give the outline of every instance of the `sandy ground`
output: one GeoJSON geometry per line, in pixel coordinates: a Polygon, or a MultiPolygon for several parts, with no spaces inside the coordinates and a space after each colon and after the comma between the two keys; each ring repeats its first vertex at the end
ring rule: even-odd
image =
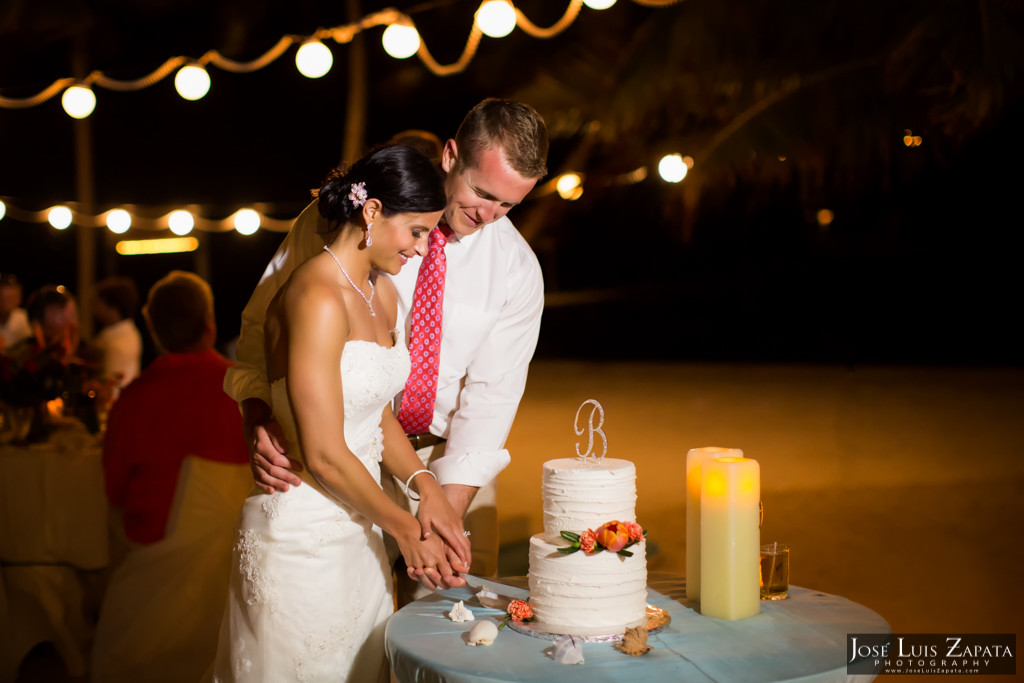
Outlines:
{"type": "Polygon", "coordinates": [[[879,612],[897,632],[1024,633],[1024,588],[1020,577],[1024,559],[1024,370],[811,366],[620,364],[538,361],[533,364],[527,390],[509,441],[512,463],[499,479],[499,509],[502,546],[500,574],[526,573],[526,539],[542,529],[540,487],[542,461],[575,455],[574,414],[583,400],[595,398],[604,406],[610,456],[633,460],[638,470],[638,519],[649,531],[649,565],[652,570],[685,572],[685,458],[688,448],[704,446],[736,447],[760,463],[765,514],[761,540],[790,544],[793,584],[844,596],[879,612]]]}
{"type": "MultiPolygon", "coordinates": [[[[687,449],[702,446],[736,447],[760,462],[765,516],[761,539],[791,544],[793,584],[844,596],[879,612],[897,632],[1024,633],[1024,596],[1020,568],[1024,566],[1024,370],[752,365],[642,364],[536,361],[509,443],[513,464],[499,477],[500,575],[526,574],[528,536],[541,531],[540,468],[547,459],[575,456],[573,417],[581,402],[594,398],[604,406],[610,456],[634,460],[638,471],[638,519],[649,531],[650,570],[684,573],[686,545],[684,468],[687,449]]],[[[69,681],[52,651],[42,651],[28,662],[21,681],[69,681]]]]}

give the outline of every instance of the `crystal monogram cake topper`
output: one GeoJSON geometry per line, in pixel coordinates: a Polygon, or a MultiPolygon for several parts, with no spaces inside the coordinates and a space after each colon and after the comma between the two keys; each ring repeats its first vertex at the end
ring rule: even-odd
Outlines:
{"type": "Polygon", "coordinates": [[[591,457],[595,460],[603,459],[607,451],[607,437],[602,428],[604,421],[604,410],[600,403],[593,399],[587,399],[578,409],[574,421],[574,431],[576,435],[581,435],[586,431],[588,438],[585,452],[580,452],[580,445],[582,441],[576,444],[577,455],[585,460],[591,457]],[[580,424],[580,416],[588,406],[592,406],[585,427],[580,424]],[[601,441],[601,451],[599,456],[594,448],[594,434],[600,435],[601,441]]]}

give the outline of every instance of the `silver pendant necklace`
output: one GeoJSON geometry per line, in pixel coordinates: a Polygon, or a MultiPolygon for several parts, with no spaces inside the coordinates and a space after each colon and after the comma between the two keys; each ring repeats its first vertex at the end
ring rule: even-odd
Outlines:
{"type": "Polygon", "coordinates": [[[375,291],[374,285],[371,278],[368,281],[371,293],[368,298],[359,287],[354,282],[329,246],[325,245],[323,248],[333,259],[346,279],[357,293],[361,296],[368,307],[371,317],[375,317],[375,313],[372,305],[372,301],[374,297],[375,291]]]}

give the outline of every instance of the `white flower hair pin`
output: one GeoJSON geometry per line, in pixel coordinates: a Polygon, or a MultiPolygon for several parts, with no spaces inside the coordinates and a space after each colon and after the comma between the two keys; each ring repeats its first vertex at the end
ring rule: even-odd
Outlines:
{"type": "Polygon", "coordinates": [[[365,186],[365,182],[352,183],[348,197],[354,207],[361,207],[366,202],[368,195],[365,186]]]}

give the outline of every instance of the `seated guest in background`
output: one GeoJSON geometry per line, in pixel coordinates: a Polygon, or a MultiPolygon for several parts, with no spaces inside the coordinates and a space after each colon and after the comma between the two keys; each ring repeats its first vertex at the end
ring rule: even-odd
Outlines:
{"type": "Polygon", "coordinates": [[[174,271],[153,285],[142,314],[161,355],[126,389],[110,411],[104,445],[104,464],[108,499],[112,506],[123,509],[125,534],[130,542],[145,545],[163,539],[182,460],[189,455],[221,462],[248,464],[248,448],[241,434],[241,418],[235,402],[222,391],[224,376],[231,363],[214,350],[216,331],[212,290],[203,279],[191,273],[174,271]]]}
{"type": "Polygon", "coordinates": [[[101,377],[115,381],[114,397],[139,374],[142,354],[142,337],[133,319],[137,310],[139,297],[137,287],[131,279],[124,277],[111,277],[97,283],[93,307],[95,320],[102,326],[93,341],[93,347],[100,356],[101,377]]]}
{"type": "Polygon", "coordinates": [[[20,307],[22,302],[22,288],[16,277],[12,274],[0,274],[0,350],[12,346],[32,335],[26,311],[20,307]]]}
{"type": "MultiPolygon", "coordinates": [[[[104,449],[106,488],[111,505],[123,510],[123,530],[128,542],[123,561],[116,561],[100,609],[92,652],[92,680],[101,683],[171,683],[200,680],[216,653],[220,620],[227,598],[232,555],[232,539],[241,506],[252,486],[247,447],[241,433],[241,417],[234,401],[223,392],[222,384],[230,362],[213,349],[216,338],[213,296],[208,283],[192,273],[173,271],[152,287],[142,314],[160,354],[121,394],[109,413],[104,449]]],[[[115,557],[124,549],[114,546],[115,557]]]]}
{"type": "Polygon", "coordinates": [[[32,332],[32,342],[40,348],[46,349],[58,346],[65,356],[72,356],[78,349],[80,340],[78,310],[74,299],[64,286],[47,285],[35,291],[29,296],[26,307],[28,318],[32,332]]]}

